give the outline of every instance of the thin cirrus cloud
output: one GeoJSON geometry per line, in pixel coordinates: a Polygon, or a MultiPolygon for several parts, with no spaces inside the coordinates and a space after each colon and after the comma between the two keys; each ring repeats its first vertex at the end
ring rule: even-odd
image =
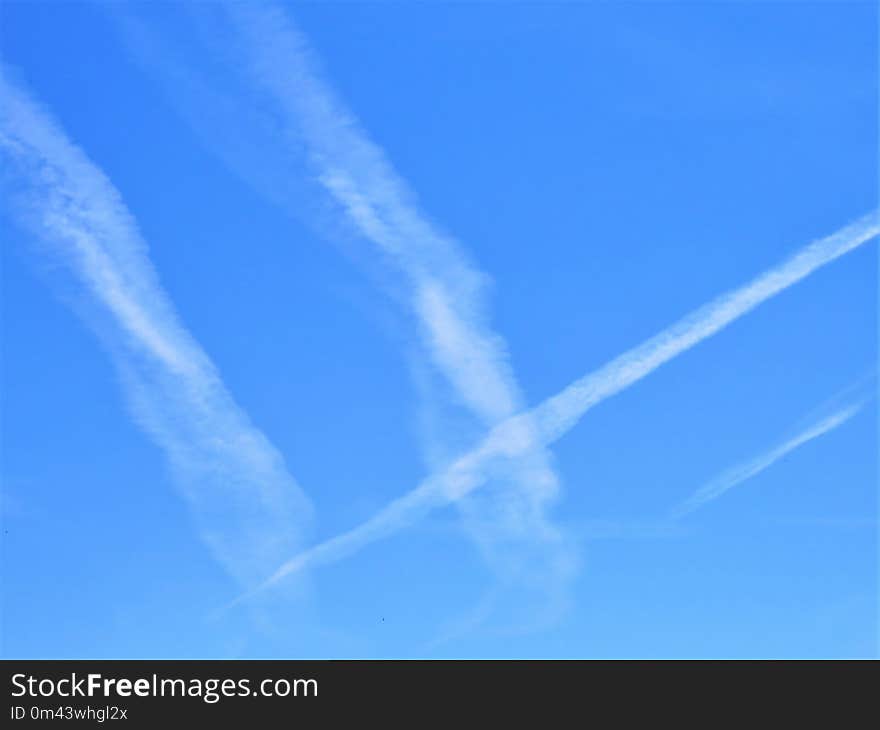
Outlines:
{"type": "Polygon", "coordinates": [[[725,472],[700,488],[674,508],[671,512],[672,519],[680,519],[718,498],[728,491],[768,469],[798,448],[843,425],[859,412],[866,402],[860,401],[841,408],[832,414],[814,423],[796,435],[755,458],[740,464],[725,472]]]}
{"type": "Polygon", "coordinates": [[[301,548],[311,519],[311,505],[285,466],[283,458],[232,399],[211,360],[185,328],[160,283],[135,221],[109,179],[65,134],[61,128],[4,69],[0,73],[0,151],[5,167],[17,175],[8,178],[11,211],[21,224],[43,242],[46,253],[70,271],[83,295],[76,304],[87,307],[91,322],[115,360],[133,417],[166,454],[173,474],[193,512],[203,538],[215,557],[245,587],[256,585],[283,556],[301,548]]]}
{"type": "MultiPolygon", "coordinates": [[[[120,16],[121,25],[143,67],[164,79],[172,99],[205,140],[232,168],[264,194],[302,217],[302,202],[286,197],[272,181],[296,180],[309,171],[314,184],[359,240],[371,242],[370,257],[390,263],[403,282],[393,294],[413,316],[419,331],[422,351],[454,400],[476,424],[475,432],[484,433],[501,422],[518,447],[493,460],[486,490],[460,502],[467,529],[505,581],[541,584],[545,588],[559,588],[573,573],[576,562],[574,544],[551,520],[548,511],[560,489],[551,459],[528,416],[512,417],[525,411],[525,404],[509,362],[503,340],[489,328],[484,291],[487,277],[468,260],[457,242],[436,228],[419,209],[413,193],[322,76],[305,39],[284,10],[273,4],[218,3],[191,11],[196,36],[209,51],[185,63],[146,23],[126,13],[120,16]],[[223,142],[216,125],[228,126],[226,137],[246,138],[250,150],[244,155],[223,142]],[[206,56],[223,68],[222,75],[195,68],[206,56]],[[224,101],[231,94],[250,102],[230,108],[224,101]],[[262,110],[259,118],[239,109],[245,106],[262,110]],[[265,153],[274,145],[277,155],[265,153]],[[207,107],[218,114],[204,114],[207,107]]],[[[333,233],[328,227],[319,225],[320,233],[333,233]]]]}
{"type": "MultiPolygon", "coordinates": [[[[582,377],[526,414],[519,414],[493,428],[482,443],[456,460],[448,469],[430,476],[413,490],[394,501],[361,525],[312,547],[288,560],[258,590],[267,588],[310,565],[338,560],[411,524],[432,509],[460,499],[479,488],[494,461],[514,455],[529,444],[518,440],[518,420],[526,418],[537,425],[542,442],[548,444],[562,437],[594,406],[637,382],[670,360],[720,331],[745,314],[827,264],[869,242],[880,233],[880,219],[876,210],[831,235],[813,242],[743,286],[718,297],[636,347],[624,353],[597,370],[582,377]]],[[[842,423],[832,417],[823,423],[826,431],[842,423]]],[[[852,415],[846,410],[836,415],[844,420],[852,415]]],[[[241,596],[238,600],[246,599],[257,591],[241,596]]]]}

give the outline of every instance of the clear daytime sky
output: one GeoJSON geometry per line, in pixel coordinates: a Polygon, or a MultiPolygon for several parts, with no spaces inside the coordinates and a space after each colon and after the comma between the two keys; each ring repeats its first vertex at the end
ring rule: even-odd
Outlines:
{"type": "Polygon", "coordinates": [[[632,658],[874,657],[878,655],[878,479],[877,388],[878,8],[871,2],[94,3],[34,1],[2,4],[2,465],[2,656],[27,658],[366,657],[632,658]],[[756,301],[730,315],[699,308],[736,290],[756,301]],[[817,240],[808,272],[786,262],[817,240]],[[593,372],[578,392],[563,390],[593,372]]]}

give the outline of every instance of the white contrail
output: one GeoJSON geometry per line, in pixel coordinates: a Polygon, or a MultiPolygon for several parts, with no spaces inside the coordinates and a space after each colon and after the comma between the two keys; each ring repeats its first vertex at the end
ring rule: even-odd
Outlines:
{"type": "Polygon", "coordinates": [[[676,356],[716,333],[751,310],[830,262],[868,242],[880,233],[878,214],[874,211],[835,233],[814,242],[745,285],[715,299],[643,343],[575,382],[528,413],[515,416],[494,427],[481,444],[455,461],[450,468],[427,478],[417,488],[392,502],[373,517],[355,528],[306,550],[285,563],[261,588],[267,587],[309,564],[336,560],[407,525],[432,508],[456,501],[480,487],[494,462],[517,453],[531,442],[521,441],[520,418],[538,423],[540,440],[546,445],[560,438],[592,407],[636,382],[676,356]]]}
{"type": "Polygon", "coordinates": [[[13,212],[23,225],[48,245],[49,251],[68,267],[85,294],[84,301],[118,366],[134,417],[167,454],[173,472],[191,505],[202,535],[214,554],[244,586],[252,586],[264,579],[270,567],[303,545],[303,531],[311,517],[311,505],[284,466],[283,458],[233,401],[212,362],[181,323],[149,260],[147,247],[116,189],[103,173],[78,147],[71,143],[57,123],[0,70],[0,155],[12,175],[8,189],[13,212]]]}
{"type": "MultiPolygon", "coordinates": [[[[306,41],[284,11],[273,4],[248,5],[234,3],[227,5],[236,32],[245,40],[241,45],[253,82],[278,104],[281,118],[293,126],[292,143],[304,141],[321,184],[340,206],[358,232],[394,261],[409,281],[409,305],[419,321],[428,356],[468,410],[478,418],[482,432],[524,410],[525,405],[507,358],[504,342],[488,328],[482,293],[483,275],[471,266],[454,241],[439,231],[419,211],[413,195],[380,148],[371,142],[354,117],[319,74],[306,41]]],[[[516,420],[517,437],[524,446],[498,467],[483,500],[464,503],[467,524],[489,559],[507,573],[523,573],[527,579],[542,578],[551,584],[571,571],[574,556],[566,552],[566,539],[550,521],[546,510],[558,491],[558,479],[528,417],[516,420]]]]}
{"type": "MultiPolygon", "coordinates": [[[[263,119],[242,122],[250,139],[253,126],[267,145],[274,144],[280,149],[267,174],[215,142],[222,156],[273,199],[284,198],[266,180],[297,178],[298,151],[303,150],[316,182],[357,236],[372,243],[371,257],[389,261],[402,276],[404,285],[397,293],[415,317],[429,361],[449,386],[456,401],[476,420],[475,433],[481,433],[525,410],[525,402],[516,383],[503,340],[490,330],[484,299],[486,277],[467,260],[456,241],[437,229],[419,209],[413,193],[321,75],[307,42],[283,9],[273,4],[221,3],[193,11],[204,39],[213,44],[211,57],[226,62],[224,69],[236,81],[227,81],[243,99],[256,99],[263,119]],[[274,124],[276,132],[271,142],[260,123],[274,124]]],[[[476,499],[462,502],[466,523],[490,560],[505,570],[544,575],[570,573],[574,559],[565,537],[551,523],[547,512],[559,486],[548,455],[528,418],[519,417],[505,428],[516,428],[523,446],[505,462],[499,461],[486,490],[476,499]],[[530,572],[524,565],[534,560],[538,562],[530,572]]],[[[170,54],[151,52],[147,64],[155,63],[178,85],[182,82],[212,104],[221,104],[212,90],[215,82],[180,64],[171,69],[170,54]]],[[[122,20],[136,46],[160,46],[163,39],[146,40],[145,28],[131,18],[122,20]]],[[[201,110],[188,116],[196,126],[216,125],[216,117],[201,110]]],[[[206,138],[217,139],[212,129],[204,131],[206,138]]]]}
{"type": "Polygon", "coordinates": [[[681,518],[720,496],[732,488],[764,471],[791,452],[806,443],[844,424],[862,408],[864,401],[843,408],[814,424],[797,435],[756,458],[735,467],[703,486],[671,511],[672,518],[681,518]]]}
{"type": "Polygon", "coordinates": [[[762,274],[744,286],[717,298],[635,348],[614,359],[600,369],[579,379],[540,406],[537,414],[543,438],[548,441],[554,440],[569,430],[591,406],[629,386],[677,355],[716,333],[758,305],[801,280],[819,268],[866,243],[880,233],[880,221],[876,210],[835,233],[807,246],[781,264],[762,274]]]}

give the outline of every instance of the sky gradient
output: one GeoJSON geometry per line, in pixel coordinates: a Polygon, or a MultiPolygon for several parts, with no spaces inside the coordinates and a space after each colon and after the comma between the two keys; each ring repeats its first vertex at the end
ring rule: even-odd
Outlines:
{"type": "Polygon", "coordinates": [[[661,3],[550,4],[7,3],[3,8],[2,413],[3,654],[18,657],[859,657],[878,656],[877,429],[877,10],[871,3],[661,3]]]}

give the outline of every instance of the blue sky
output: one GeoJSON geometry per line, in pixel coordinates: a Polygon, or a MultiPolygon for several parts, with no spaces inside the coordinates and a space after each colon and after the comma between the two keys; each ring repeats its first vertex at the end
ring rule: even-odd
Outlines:
{"type": "Polygon", "coordinates": [[[877,281],[876,218],[862,218],[877,206],[877,9],[871,3],[362,4],[291,5],[7,3],[3,9],[4,136],[31,146],[4,146],[3,296],[3,655],[30,657],[865,657],[878,652],[877,437],[877,281]]]}

